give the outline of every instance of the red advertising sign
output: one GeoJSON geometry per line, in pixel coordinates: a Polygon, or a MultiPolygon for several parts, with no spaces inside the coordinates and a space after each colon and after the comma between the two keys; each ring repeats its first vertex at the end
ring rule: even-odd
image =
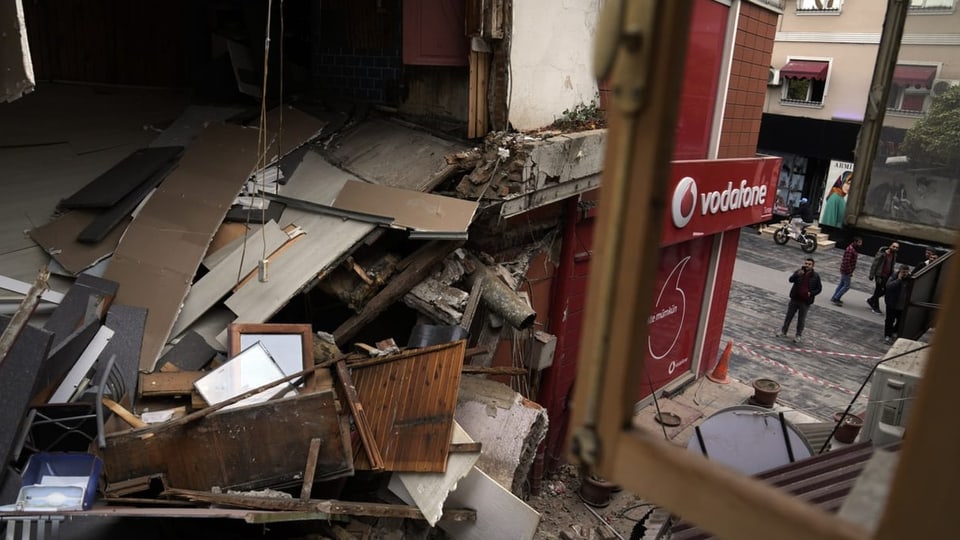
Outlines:
{"type": "Polygon", "coordinates": [[[758,158],[707,160],[673,161],[671,165],[670,182],[668,190],[668,204],[661,245],[669,245],[764,221],[772,217],[781,157],[759,157],[758,158]]]}
{"type": "Polygon", "coordinates": [[[713,241],[707,237],[662,248],[654,292],[653,305],[648,318],[648,338],[644,371],[638,384],[639,391],[638,400],[650,395],[653,389],[662,388],[678,377],[690,371],[694,345],[706,283],[713,241]]]}

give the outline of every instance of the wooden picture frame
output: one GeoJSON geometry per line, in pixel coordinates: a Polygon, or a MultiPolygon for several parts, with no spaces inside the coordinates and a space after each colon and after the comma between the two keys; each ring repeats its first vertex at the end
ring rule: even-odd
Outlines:
{"type": "MultiPolygon", "coordinates": [[[[228,326],[228,358],[232,358],[259,340],[271,355],[284,374],[289,375],[305,369],[312,368],[314,364],[313,353],[312,328],[311,324],[264,323],[233,323],[228,326]],[[294,359],[295,354],[300,357],[294,359]]],[[[314,390],[316,379],[312,374],[305,378],[304,388],[314,390]]]]}

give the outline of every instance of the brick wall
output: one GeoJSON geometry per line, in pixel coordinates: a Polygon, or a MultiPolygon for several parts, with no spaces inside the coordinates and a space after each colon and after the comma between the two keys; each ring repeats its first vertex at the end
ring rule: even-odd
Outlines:
{"type": "Polygon", "coordinates": [[[766,86],[776,29],[777,14],[754,4],[742,1],[740,16],[738,20],[730,81],[725,107],[718,154],[719,158],[753,157],[756,153],[760,125],[766,90],[766,86]]]}

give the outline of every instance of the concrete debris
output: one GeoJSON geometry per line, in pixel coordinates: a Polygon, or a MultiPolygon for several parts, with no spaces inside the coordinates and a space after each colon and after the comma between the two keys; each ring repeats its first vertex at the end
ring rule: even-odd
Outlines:
{"type": "MultiPolygon", "coordinates": [[[[93,453],[103,461],[101,504],[173,499],[202,508],[213,518],[223,505],[261,512],[375,517],[380,524],[354,522],[327,530],[335,537],[385,537],[407,527],[426,538],[434,526],[461,538],[533,537],[540,516],[519,498],[548,424],[545,410],[534,402],[528,378],[550,365],[554,348],[541,346],[519,367],[497,347],[518,338],[500,328],[530,329],[539,316],[527,275],[533,253],[549,249],[541,237],[527,238],[526,254],[490,249],[501,238],[531,237],[534,233],[490,221],[490,213],[476,211],[478,198],[493,204],[575,176],[588,168],[602,138],[567,136],[543,140],[516,133],[491,133],[478,148],[466,148],[385,119],[331,123],[285,106],[284,127],[296,130],[284,143],[307,144],[297,152],[275,151],[272,165],[253,172],[255,130],[216,121],[192,137],[178,137],[185,162],[166,171],[143,214],[119,220],[111,237],[98,244],[80,245],[73,240],[94,218],[75,209],[57,220],[55,232],[40,228],[31,236],[78,277],[39,330],[3,337],[0,369],[33,365],[19,392],[4,392],[3,456],[14,466],[36,451],[93,453]],[[354,471],[390,476],[414,496],[408,506],[378,495],[365,502],[339,501],[341,494],[370,480],[354,471]],[[217,168],[216,212],[179,202],[206,196],[192,173],[233,154],[233,143],[241,144],[244,162],[217,168]],[[88,419],[75,425],[37,430],[38,414],[50,415],[47,402],[69,372],[69,393],[56,394],[70,413],[88,419]],[[248,221],[268,208],[260,195],[266,185],[310,204],[296,207],[271,207],[273,221],[248,221]],[[77,364],[88,343],[100,332],[116,334],[108,347],[77,364]],[[384,213],[402,199],[411,208],[379,220],[360,220],[362,212],[384,213]],[[226,222],[230,201],[251,212],[242,221],[226,222]],[[107,280],[80,272],[99,260],[105,262],[107,280]],[[451,440],[455,418],[466,432],[451,440]],[[524,394],[484,376],[513,382],[524,394]],[[355,217],[358,225],[348,231],[340,226],[355,217]],[[269,263],[270,280],[256,277],[269,263]],[[377,155],[360,155],[373,146],[377,155]],[[256,326],[245,333],[231,328],[256,326]]],[[[95,192],[117,200],[127,195],[92,177],[95,192]]],[[[37,302],[25,302],[17,316],[30,316],[37,302]]],[[[560,220],[542,229],[554,238],[560,220]]],[[[546,488],[562,494],[563,481],[546,488]]]]}

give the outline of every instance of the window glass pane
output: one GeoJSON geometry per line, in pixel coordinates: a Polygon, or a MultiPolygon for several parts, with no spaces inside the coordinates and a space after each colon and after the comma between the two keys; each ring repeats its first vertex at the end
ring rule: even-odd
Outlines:
{"type": "Polygon", "coordinates": [[[810,84],[810,80],[800,79],[787,79],[788,86],[786,98],[789,100],[802,101],[806,101],[808,95],[810,84]]]}
{"type": "Polygon", "coordinates": [[[905,94],[900,108],[905,111],[922,112],[925,99],[925,94],[905,94]]]}
{"type": "Polygon", "coordinates": [[[901,88],[895,86],[891,86],[888,96],[887,107],[889,109],[899,109],[899,104],[900,98],[903,92],[901,88]]]}

